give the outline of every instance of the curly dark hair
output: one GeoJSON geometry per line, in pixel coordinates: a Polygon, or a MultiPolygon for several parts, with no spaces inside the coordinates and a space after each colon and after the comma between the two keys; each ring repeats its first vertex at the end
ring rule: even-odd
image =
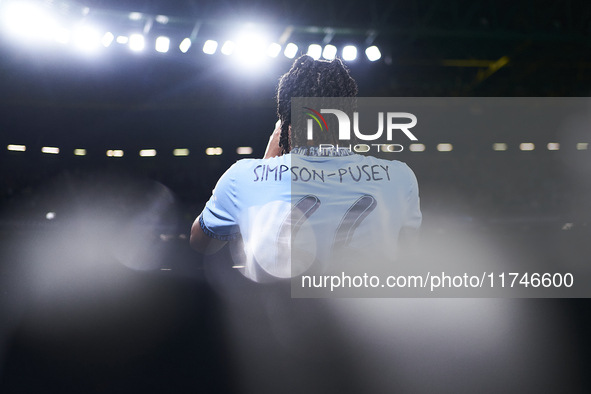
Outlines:
{"type": "Polygon", "coordinates": [[[280,78],[277,90],[277,114],[281,123],[281,134],[279,144],[284,154],[289,153],[292,147],[289,132],[289,128],[291,124],[291,97],[355,97],[358,92],[358,87],[356,82],[351,76],[348,69],[338,57],[331,61],[315,60],[310,55],[304,55],[295,60],[290,70],[280,78]]]}

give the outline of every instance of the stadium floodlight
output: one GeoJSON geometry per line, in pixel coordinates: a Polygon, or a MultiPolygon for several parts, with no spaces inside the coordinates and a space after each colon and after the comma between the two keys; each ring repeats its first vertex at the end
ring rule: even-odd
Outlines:
{"type": "Polygon", "coordinates": [[[129,38],[129,46],[131,50],[136,51],[141,51],[144,49],[145,45],[144,37],[140,34],[132,34],[129,38]]]}
{"type": "Polygon", "coordinates": [[[181,43],[179,46],[179,50],[180,49],[182,53],[186,53],[189,49],[191,46],[191,42],[190,38],[185,38],[181,43]]]}
{"type": "Polygon", "coordinates": [[[409,149],[410,151],[415,152],[423,152],[425,149],[425,145],[423,144],[410,144],[409,149]]]}
{"type": "Polygon", "coordinates": [[[142,157],[152,157],[156,156],[157,153],[155,149],[143,149],[145,150],[140,150],[139,155],[142,157]]]}
{"type": "Polygon", "coordinates": [[[211,156],[217,155],[221,155],[223,152],[222,148],[220,147],[210,147],[206,149],[206,155],[211,156]]]}
{"type": "Polygon", "coordinates": [[[101,44],[101,38],[100,34],[97,30],[90,26],[83,26],[78,29],[74,31],[74,42],[76,47],[81,50],[86,52],[90,52],[96,50],[101,44]]]}
{"type": "Polygon", "coordinates": [[[493,150],[498,151],[506,151],[508,147],[506,143],[494,143],[493,146],[493,150]]]}
{"type": "Polygon", "coordinates": [[[129,19],[132,20],[140,20],[142,18],[142,14],[139,12],[131,12],[129,15],[129,19]]]}
{"type": "Polygon", "coordinates": [[[230,41],[226,41],[223,45],[221,49],[221,52],[225,55],[230,55],[232,54],[234,50],[236,45],[234,42],[230,41]]]}
{"type": "Polygon", "coordinates": [[[560,148],[560,143],[548,143],[547,145],[547,149],[552,151],[559,150],[560,148]]]}
{"type": "Polygon", "coordinates": [[[166,24],[170,21],[169,20],[168,16],[162,15],[157,15],[155,19],[156,21],[157,22],[161,24],[166,24]]]}
{"type": "Polygon", "coordinates": [[[247,155],[252,154],[253,150],[253,148],[251,147],[238,147],[237,150],[237,154],[242,155],[247,155]]]}
{"type": "Polygon", "coordinates": [[[70,32],[68,29],[64,28],[59,28],[56,30],[55,39],[56,41],[63,44],[67,44],[69,42],[70,38],[70,32]]]}
{"type": "Polygon", "coordinates": [[[577,147],[576,145],[577,150],[587,150],[588,148],[588,143],[577,143],[577,147]]]}
{"type": "Polygon", "coordinates": [[[124,154],[123,150],[108,150],[106,154],[109,157],[122,157],[124,154]]]}
{"type": "Polygon", "coordinates": [[[48,11],[39,5],[28,2],[8,2],[5,6],[1,13],[1,20],[0,24],[6,29],[9,34],[26,39],[54,39],[58,26],[56,22],[48,11]]]}
{"type": "Polygon", "coordinates": [[[161,36],[156,39],[155,46],[156,51],[161,52],[159,53],[164,53],[168,52],[170,44],[170,40],[169,38],[164,36],[161,36]]]}
{"type": "Polygon", "coordinates": [[[336,57],[337,49],[335,46],[329,44],[325,46],[322,55],[323,57],[328,60],[332,60],[336,57]]]}
{"type": "Polygon", "coordinates": [[[308,47],[307,55],[311,56],[314,60],[318,60],[320,58],[322,51],[321,45],[313,44],[308,47]]]}
{"type": "Polygon", "coordinates": [[[530,151],[534,150],[535,146],[533,143],[521,143],[520,146],[520,150],[525,151],[530,151]]]}
{"type": "Polygon", "coordinates": [[[276,43],[271,43],[268,48],[267,51],[268,56],[275,58],[278,56],[282,49],[280,44],[276,43]]]}
{"type": "Polygon", "coordinates": [[[238,57],[244,64],[251,65],[258,64],[264,59],[267,49],[267,44],[262,36],[252,32],[247,32],[240,35],[240,37],[236,44],[236,53],[238,57]]]}
{"type": "Polygon", "coordinates": [[[26,146],[24,145],[17,145],[11,144],[7,146],[7,149],[10,151],[19,151],[23,152],[26,151],[26,146]]]}
{"type": "Polygon", "coordinates": [[[218,42],[213,40],[207,40],[204,44],[203,48],[203,52],[207,54],[214,54],[216,51],[218,46],[218,42]]]}
{"type": "Polygon", "coordinates": [[[291,59],[295,57],[297,53],[298,49],[298,46],[292,43],[289,43],[286,47],[284,53],[285,56],[291,59]]]}
{"type": "Polygon", "coordinates": [[[376,46],[371,46],[367,48],[365,52],[367,57],[370,61],[376,61],[380,59],[381,57],[381,53],[378,47],[376,46]]]}
{"type": "Polygon", "coordinates": [[[79,156],[85,156],[86,154],[86,149],[75,149],[74,151],[74,155],[79,156]]]}
{"type": "Polygon", "coordinates": [[[350,45],[343,47],[343,53],[342,51],[343,58],[344,60],[349,61],[355,60],[357,56],[357,48],[354,46],[350,45]]]}
{"type": "Polygon", "coordinates": [[[180,148],[178,149],[174,149],[173,151],[173,155],[176,156],[188,156],[189,154],[189,149],[184,148],[180,148]]]}
{"type": "Polygon", "coordinates": [[[441,143],[437,145],[437,150],[441,152],[447,152],[452,151],[453,147],[453,145],[448,143],[441,143]]]}
{"type": "Polygon", "coordinates": [[[41,153],[52,154],[59,154],[59,148],[55,147],[42,147],[41,151],[43,152],[41,153]]]}
{"type": "Polygon", "coordinates": [[[116,38],[116,42],[120,44],[127,44],[127,43],[129,40],[130,39],[126,36],[119,36],[116,38]]]}
{"type": "Polygon", "coordinates": [[[113,41],[114,39],[114,35],[110,32],[106,32],[103,37],[101,41],[102,45],[106,47],[109,47],[113,41]]]}

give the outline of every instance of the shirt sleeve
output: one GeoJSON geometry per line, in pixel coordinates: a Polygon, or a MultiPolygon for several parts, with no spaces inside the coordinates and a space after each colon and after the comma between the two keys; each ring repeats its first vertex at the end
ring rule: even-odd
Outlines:
{"type": "Polygon", "coordinates": [[[236,196],[236,187],[237,165],[235,164],[227,170],[218,181],[209,200],[199,218],[199,222],[202,229],[207,236],[220,240],[227,241],[236,238],[240,232],[238,216],[239,212],[239,202],[236,196]]]}
{"type": "Polygon", "coordinates": [[[418,183],[415,175],[413,171],[407,165],[409,176],[409,182],[410,184],[407,201],[407,207],[403,227],[406,227],[408,229],[413,229],[417,230],[420,228],[422,221],[422,214],[420,208],[420,200],[418,187],[418,183]]]}

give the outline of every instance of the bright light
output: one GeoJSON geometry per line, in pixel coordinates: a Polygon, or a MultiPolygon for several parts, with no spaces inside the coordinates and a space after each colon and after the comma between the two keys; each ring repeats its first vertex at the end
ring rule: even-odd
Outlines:
{"type": "Polygon", "coordinates": [[[156,39],[155,47],[156,51],[163,53],[164,53],[168,52],[170,44],[170,40],[169,38],[164,36],[161,36],[156,39]]]}
{"type": "Polygon", "coordinates": [[[324,51],[322,51],[322,57],[326,59],[326,60],[330,60],[334,59],[337,54],[337,47],[334,46],[329,44],[324,47],[324,51]]]}
{"type": "Polygon", "coordinates": [[[101,44],[102,42],[103,46],[108,47],[110,46],[114,39],[114,35],[110,32],[106,32],[101,41],[101,44]]]}
{"type": "Polygon", "coordinates": [[[60,43],[65,44],[69,43],[70,37],[70,32],[68,29],[62,28],[58,28],[55,34],[55,40],[60,43]]]}
{"type": "Polygon", "coordinates": [[[293,59],[296,55],[298,50],[298,46],[292,43],[289,43],[286,47],[284,53],[285,56],[291,59],[292,57],[293,59]]]}
{"type": "Polygon", "coordinates": [[[129,15],[129,19],[132,20],[140,20],[142,18],[142,14],[139,12],[131,12],[129,15]]]}
{"type": "Polygon", "coordinates": [[[350,46],[345,46],[343,49],[343,59],[347,61],[351,61],[356,59],[357,55],[357,48],[354,46],[348,45],[350,46]]]}
{"type": "Polygon", "coordinates": [[[136,51],[141,51],[144,49],[145,45],[144,38],[142,35],[138,34],[134,34],[130,36],[129,41],[129,46],[131,50],[136,51]]]}
{"type": "Polygon", "coordinates": [[[318,60],[320,58],[322,51],[321,45],[313,44],[308,47],[307,55],[311,56],[314,60],[318,60]]]}
{"type": "Polygon", "coordinates": [[[534,150],[535,147],[533,143],[521,143],[520,146],[520,150],[525,151],[530,151],[534,150]]]}
{"type": "Polygon", "coordinates": [[[223,151],[222,152],[222,148],[218,147],[210,147],[206,149],[206,155],[221,155],[223,151]]]}
{"type": "Polygon", "coordinates": [[[253,150],[252,147],[238,147],[237,149],[237,153],[240,155],[247,155],[252,154],[253,150]]]}
{"type": "Polygon", "coordinates": [[[365,52],[367,57],[370,61],[376,61],[380,59],[381,57],[381,53],[377,46],[371,46],[367,48],[365,52]]]}
{"type": "Polygon", "coordinates": [[[2,25],[12,34],[26,39],[35,38],[44,38],[51,39],[55,38],[56,32],[58,27],[56,22],[46,10],[36,4],[24,2],[8,2],[2,12],[2,25]]]}
{"type": "Polygon", "coordinates": [[[328,44],[330,45],[326,45],[323,51],[322,55],[325,59],[329,60],[333,60],[335,57],[337,52],[337,48],[335,46],[328,44]]]}
{"type": "Polygon", "coordinates": [[[26,146],[24,145],[8,145],[7,148],[10,151],[24,151],[26,150],[26,146]]]}
{"type": "Polygon", "coordinates": [[[223,46],[222,45],[221,52],[225,55],[231,55],[233,52],[236,44],[231,41],[226,41],[223,46]]]}
{"type": "Polygon", "coordinates": [[[548,143],[547,146],[548,150],[559,150],[560,148],[560,144],[558,143],[548,143]]]}
{"type": "Polygon", "coordinates": [[[176,156],[188,156],[189,154],[189,149],[174,149],[173,151],[173,155],[176,156]]]}
{"type": "Polygon", "coordinates": [[[173,239],[175,236],[171,234],[160,234],[159,238],[164,242],[167,242],[173,239]]]}
{"type": "Polygon", "coordinates": [[[279,54],[280,53],[282,48],[280,47],[282,46],[277,43],[271,43],[268,48],[267,51],[268,56],[273,57],[271,58],[276,58],[279,54]]]}
{"type": "Polygon", "coordinates": [[[152,157],[156,156],[156,152],[157,153],[155,149],[143,149],[145,150],[140,150],[139,155],[142,157],[152,157]]]}
{"type": "Polygon", "coordinates": [[[46,219],[48,220],[52,220],[54,219],[56,215],[55,212],[48,212],[46,215],[46,219]]]}
{"type": "Polygon", "coordinates": [[[577,143],[577,150],[587,150],[588,148],[588,143],[577,143]]]}
{"type": "Polygon", "coordinates": [[[493,150],[498,151],[506,151],[507,149],[507,144],[505,143],[494,143],[493,146],[493,150]]]}
{"type": "Polygon", "coordinates": [[[447,152],[452,151],[453,147],[452,144],[446,143],[442,143],[437,145],[437,150],[443,152],[447,152]]]}
{"type": "Polygon", "coordinates": [[[79,156],[85,156],[86,154],[86,149],[75,149],[74,151],[74,155],[79,156]]]}
{"type": "Polygon", "coordinates": [[[262,37],[253,33],[246,33],[241,35],[236,44],[236,53],[243,62],[249,64],[253,64],[258,63],[263,60],[267,50],[267,45],[262,37]]]}
{"type": "Polygon", "coordinates": [[[155,19],[156,21],[157,22],[161,24],[167,24],[169,22],[169,18],[167,16],[163,15],[157,15],[155,19]]]}
{"type": "Polygon", "coordinates": [[[41,151],[43,152],[41,153],[54,154],[59,154],[59,148],[55,147],[42,147],[41,151]]]}
{"type": "Polygon", "coordinates": [[[213,54],[216,52],[218,45],[217,41],[211,40],[207,40],[204,44],[203,48],[203,52],[207,54],[213,54]]]}
{"type": "Polygon", "coordinates": [[[189,38],[185,38],[181,43],[178,48],[182,51],[180,52],[186,53],[189,49],[191,46],[191,41],[189,38]]]}
{"type": "Polygon", "coordinates": [[[110,157],[122,157],[124,154],[123,150],[108,150],[106,153],[107,156],[110,157]]]}
{"type": "Polygon", "coordinates": [[[82,26],[74,32],[74,42],[77,48],[86,51],[92,51],[96,49],[100,46],[101,41],[101,37],[99,32],[95,29],[89,26],[82,26]]]}
{"type": "Polygon", "coordinates": [[[129,40],[127,36],[118,36],[116,39],[117,43],[122,44],[126,44],[129,40]]]}
{"type": "Polygon", "coordinates": [[[425,145],[423,144],[412,144],[409,146],[409,150],[413,152],[421,152],[425,150],[425,145]]]}

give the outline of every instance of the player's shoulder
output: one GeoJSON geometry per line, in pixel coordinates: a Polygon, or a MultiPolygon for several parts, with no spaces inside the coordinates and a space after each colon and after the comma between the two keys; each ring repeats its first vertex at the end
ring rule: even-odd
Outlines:
{"type": "Polygon", "coordinates": [[[361,160],[367,163],[377,164],[382,165],[387,165],[393,169],[398,169],[402,171],[408,171],[408,170],[412,171],[408,165],[404,162],[398,160],[392,159],[388,159],[380,158],[373,156],[362,156],[361,160]]]}
{"type": "Polygon", "coordinates": [[[364,156],[365,163],[371,165],[379,165],[386,169],[390,175],[392,180],[406,179],[407,184],[412,186],[417,184],[417,180],[416,176],[414,172],[407,163],[398,160],[392,159],[387,159],[379,158],[372,156],[364,156]]]}
{"type": "Polygon", "coordinates": [[[289,155],[285,155],[266,159],[253,158],[249,158],[238,160],[229,168],[235,171],[239,171],[245,169],[249,169],[254,168],[260,165],[270,165],[289,164],[290,159],[289,155]]]}
{"type": "Polygon", "coordinates": [[[241,181],[249,179],[248,174],[257,177],[257,173],[260,173],[262,168],[268,168],[271,170],[284,166],[287,170],[290,165],[290,159],[289,159],[288,155],[265,159],[250,158],[238,160],[225,172],[224,177],[236,181],[241,181]]]}

